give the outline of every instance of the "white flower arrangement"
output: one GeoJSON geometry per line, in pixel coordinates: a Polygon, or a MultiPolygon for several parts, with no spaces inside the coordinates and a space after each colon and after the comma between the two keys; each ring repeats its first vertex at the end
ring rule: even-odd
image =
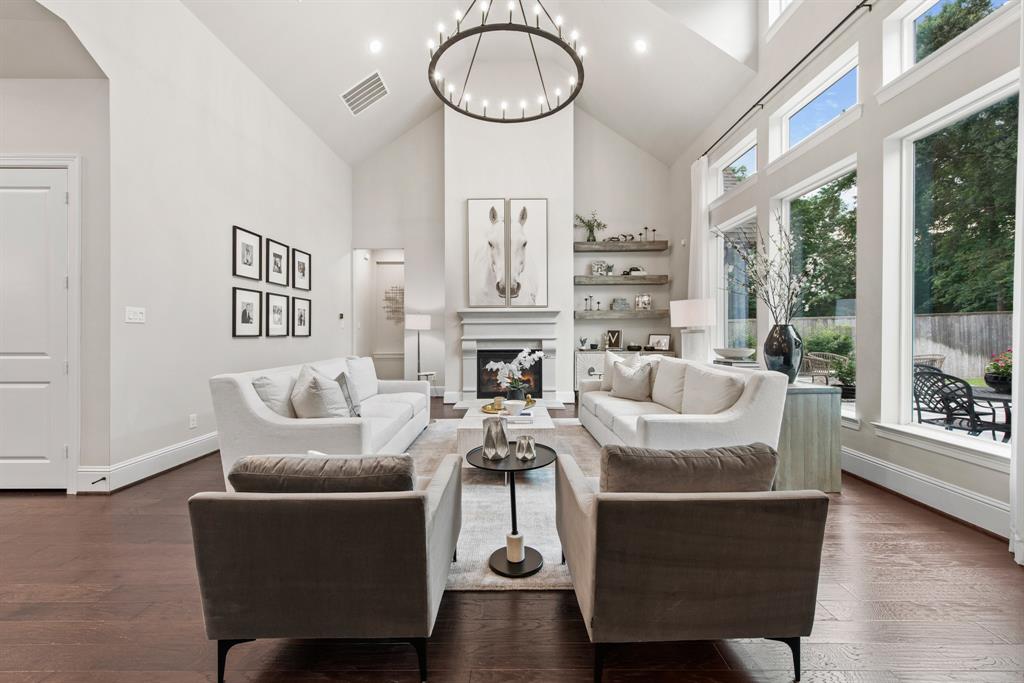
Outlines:
{"type": "Polygon", "coordinates": [[[525,348],[511,362],[490,361],[484,369],[497,372],[497,380],[502,389],[523,389],[527,384],[523,379],[523,371],[545,356],[542,350],[531,351],[525,348]]]}

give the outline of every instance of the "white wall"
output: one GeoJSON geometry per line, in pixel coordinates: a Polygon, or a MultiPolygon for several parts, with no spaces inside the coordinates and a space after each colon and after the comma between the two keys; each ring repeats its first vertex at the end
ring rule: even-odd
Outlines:
{"type": "MultiPolygon", "coordinates": [[[[403,248],[406,261],[406,312],[431,314],[434,330],[422,332],[422,369],[438,372],[434,388],[444,387],[444,330],[442,322],[445,309],[444,270],[444,117],[439,110],[392,142],[358,164],[353,170],[353,246],[366,249],[403,248]]],[[[416,371],[416,334],[408,331],[405,336],[405,377],[414,380],[416,371]]]]}
{"type": "MultiPolygon", "coordinates": [[[[882,419],[882,347],[894,343],[893,331],[882,330],[882,308],[899,294],[882,289],[883,231],[897,228],[883,223],[882,208],[883,167],[882,140],[950,102],[1019,66],[1019,28],[1015,23],[980,44],[962,58],[881,105],[874,94],[881,88],[882,66],[881,22],[901,3],[892,0],[880,2],[843,33],[767,103],[764,110],[753,115],[711,153],[712,162],[751,130],[758,130],[759,170],[756,181],[736,190],[712,209],[712,224],[721,223],[755,206],[763,230],[767,227],[773,198],[823,169],[851,155],[856,155],[858,174],[857,356],[858,360],[857,412],[861,429],[842,429],[842,446],[940,482],[939,486],[957,487],[988,500],[1004,503],[1008,498],[1008,475],[1003,471],[927,449],[901,444],[878,436],[872,423],[882,419]],[[805,83],[855,42],[859,42],[859,69],[862,115],[851,125],[805,149],[781,167],[765,169],[769,115],[805,83]]],[[[677,239],[689,237],[689,165],[747,108],[850,10],[844,3],[803,2],[767,44],[762,40],[759,62],[762,67],[755,80],[729,105],[672,166],[673,213],[680,230],[677,239]]],[[[767,332],[767,320],[761,320],[761,337],[767,332]]],[[[762,1],[762,37],[766,20],[762,1]]],[[[673,259],[684,256],[679,249],[673,259]]]]}
{"type": "MultiPolygon", "coordinates": [[[[596,236],[599,240],[621,233],[639,233],[646,226],[657,230],[656,239],[670,240],[674,234],[669,191],[670,174],[668,165],[638,147],[581,109],[576,107],[574,141],[574,212],[586,216],[595,211],[610,227],[596,236]]],[[[600,335],[610,328],[621,329],[624,343],[647,344],[649,333],[669,333],[668,320],[640,320],[575,321],[574,341],[586,335],[589,342],[600,343],[600,335]]],[[[632,265],[642,266],[652,274],[670,274],[675,281],[680,276],[671,269],[671,254],[655,253],[642,254],[582,253],[574,256],[574,273],[589,276],[591,262],[598,259],[613,263],[618,272],[632,265]]],[[[584,296],[593,295],[602,302],[602,309],[608,308],[611,297],[626,297],[632,304],[637,293],[651,293],[655,309],[667,309],[670,298],[670,286],[622,286],[576,288],[574,305],[577,310],[584,310],[584,296]]],[[[574,240],[585,240],[585,231],[576,228],[574,240]]]]}
{"type": "Polygon", "coordinates": [[[556,114],[528,124],[506,124],[482,122],[445,109],[444,138],[444,229],[446,312],[444,321],[447,343],[445,361],[446,391],[461,393],[461,325],[457,310],[468,307],[466,275],[467,200],[471,198],[548,198],[548,276],[549,308],[560,310],[557,328],[557,390],[563,394],[573,390],[573,296],[572,277],[574,134],[572,106],[556,114]]]}
{"type": "Polygon", "coordinates": [[[110,79],[110,385],[110,464],[116,464],[215,430],[207,381],[215,373],[272,366],[346,354],[351,348],[351,333],[337,317],[350,309],[351,170],[319,138],[181,4],[46,0],[42,3],[66,21],[110,79]],[[231,227],[234,223],[312,253],[313,334],[312,338],[238,339],[231,338],[231,286],[287,291],[231,277],[231,227]],[[147,325],[121,324],[125,305],[147,307],[147,325]],[[198,413],[199,429],[187,429],[187,414],[198,413]]]}
{"type": "MultiPolygon", "coordinates": [[[[0,80],[0,154],[72,154],[80,157],[82,222],[82,327],[81,350],[83,362],[80,391],[88,398],[82,402],[81,460],[84,464],[99,465],[109,462],[110,440],[110,316],[109,307],[110,285],[109,251],[110,241],[110,156],[108,83],[106,79],[15,78],[0,80]]],[[[55,30],[63,25],[58,22],[45,22],[55,30]]]]}

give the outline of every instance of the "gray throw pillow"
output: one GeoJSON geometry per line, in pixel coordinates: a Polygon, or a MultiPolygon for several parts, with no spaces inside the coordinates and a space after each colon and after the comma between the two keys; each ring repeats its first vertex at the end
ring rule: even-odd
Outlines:
{"type": "Polygon", "coordinates": [[[413,490],[416,477],[412,457],[404,455],[349,456],[296,456],[274,455],[246,456],[235,462],[228,475],[228,480],[237,492],[284,493],[327,493],[338,492],[351,493],[413,490]]]}
{"type": "Polygon", "coordinates": [[[750,445],[681,451],[637,448],[614,445],[606,446],[602,451],[600,490],[606,492],[693,493],[714,492],[751,492],[771,490],[778,464],[778,456],[775,450],[761,442],[750,445]]]}
{"type": "Polygon", "coordinates": [[[649,401],[651,394],[651,383],[652,365],[648,363],[643,363],[637,366],[628,366],[625,362],[618,361],[612,365],[612,387],[610,392],[612,396],[637,401],[649,401]]]}
{"type": "Polygon", "coordinates": [[[344,371],[336,377],[336,381],[338,382],[349,412],[352,417],[361,417],[361,405],[358,395],[354,389],[354,384],[346,371],[344,371]]]}

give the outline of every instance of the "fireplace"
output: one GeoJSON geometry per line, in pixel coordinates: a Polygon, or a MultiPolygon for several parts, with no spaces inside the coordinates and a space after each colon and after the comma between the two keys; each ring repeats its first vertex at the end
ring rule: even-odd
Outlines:
{"type": "MultiPolygon", "coordinates": [[[[493,361],[509,362],[515,359],[522,349],[477,349],[476,383],[476,398],[492,398],[496,396],[502,396],[506,393],[499,385],[497,379],[497,372],[485,369],[487,364],[493,361]]],[[[537,361],[523,372],[523,378],[527,384],[523,392],[537,398],[542,398],[543,376],[543,362],[537,361]]]]}

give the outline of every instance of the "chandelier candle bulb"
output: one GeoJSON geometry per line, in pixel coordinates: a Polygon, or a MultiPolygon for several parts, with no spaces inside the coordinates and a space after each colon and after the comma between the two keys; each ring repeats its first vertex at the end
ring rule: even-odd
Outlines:
{"type": "Polygon", "coordinates": [[[513,23],[513,15],[515,4],[512,0],[508,3],[509,19],[509,23],[513,23]]]}

